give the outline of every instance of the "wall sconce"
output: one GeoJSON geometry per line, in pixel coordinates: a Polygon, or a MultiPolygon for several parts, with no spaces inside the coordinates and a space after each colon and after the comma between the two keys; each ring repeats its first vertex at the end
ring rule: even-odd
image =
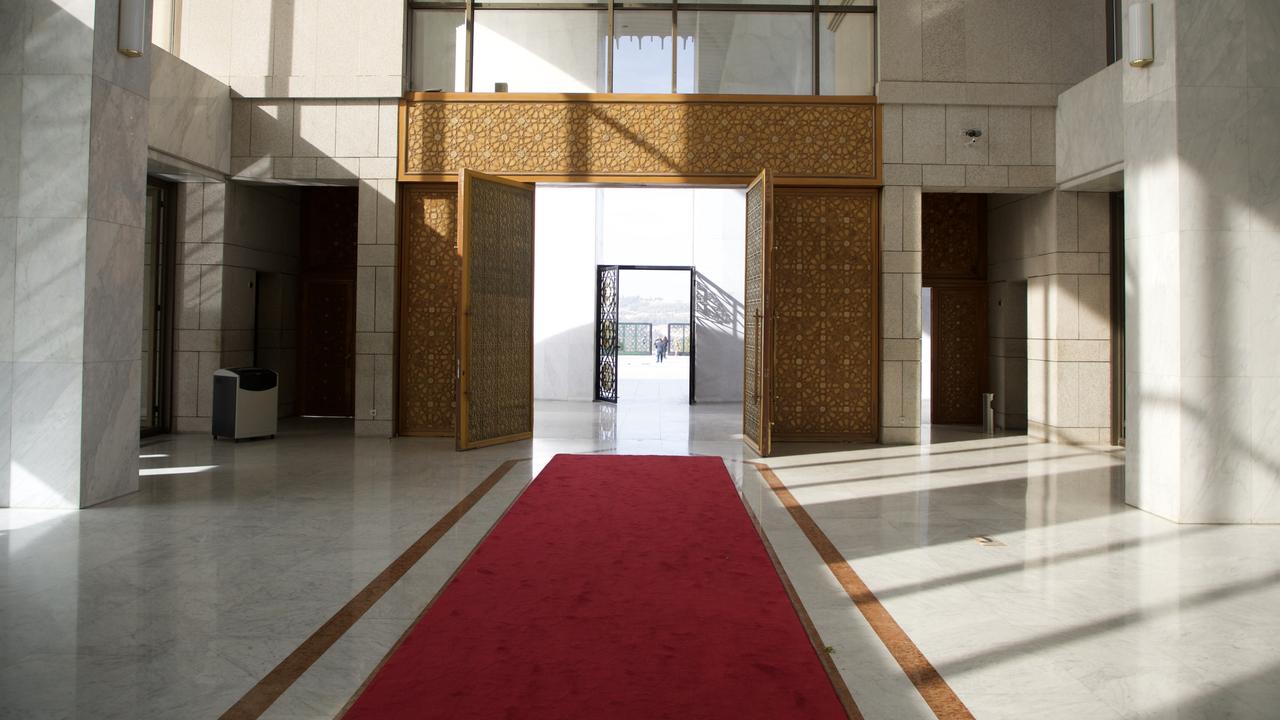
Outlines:
{"type": "Polygon", "coordinates": [[[1129,52],[1129,64],[1134,67],[1145,67],[1153,63],[1154,59],[1153,38],[1154,23],[1153,18],[1153,7],[1151,2],[1137,2],[1128,7],[1128,35],[1126,45],[1129,52]]]}
{"type": "Polygon", "coordinates": [[[120,0],[119,11],[118,42],[118,50],[121,54],[131,57],[141,57],[144,53],[147,37],[146,27],[147,9],[147,0],[120,0]]]}

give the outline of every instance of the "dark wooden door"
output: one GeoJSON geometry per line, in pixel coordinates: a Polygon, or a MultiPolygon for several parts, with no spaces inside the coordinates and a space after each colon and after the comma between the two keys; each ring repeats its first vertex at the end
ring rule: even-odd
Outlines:
{"type": "Polygon", "coordinates": [[[316,416],[334,416],[349,417],[354,415],[354,341],[355,291],[354,282],[348,279],[303,278],[301,294],[301,322],[299,346],[303,361],[300,365],[300,392],[301,414],[316,416]]]}
{"type": "Polygon", "coordinates": [[[982,393],[987,390],[987,290],[985,284],[967,283],[954,286],[936,286],[932,288],[932,422],[936,424],[982,424],[982,393]]]}

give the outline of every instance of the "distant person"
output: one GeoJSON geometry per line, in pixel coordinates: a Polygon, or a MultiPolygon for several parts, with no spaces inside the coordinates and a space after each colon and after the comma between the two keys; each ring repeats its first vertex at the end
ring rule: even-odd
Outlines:
{"type": "Polygon", "coordinates": [[[655,345],[657,360],[658,363],[662,363],[665,358],[667,350],[667,340],[664,336],[660,336],[655,340],[655,345]]]}

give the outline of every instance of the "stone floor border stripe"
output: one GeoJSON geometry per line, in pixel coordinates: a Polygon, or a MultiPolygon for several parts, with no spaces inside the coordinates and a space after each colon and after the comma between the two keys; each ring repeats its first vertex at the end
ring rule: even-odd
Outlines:
{"type": "Polygon", "coordinates": [[[772,491],[805,535],[824,562],[939,720],[973,720],[973,715],[935,668],[891,615],[787,487],[766,463],[752,462],[772,491]]]}
{"type": "Polygon", "coordinates": [[[256,720],[282,695],[384,595],[472,508],[516,465],[530,458],[519,458],[503,462],[340,609],[221,716],[221,720],[256,720]]]}

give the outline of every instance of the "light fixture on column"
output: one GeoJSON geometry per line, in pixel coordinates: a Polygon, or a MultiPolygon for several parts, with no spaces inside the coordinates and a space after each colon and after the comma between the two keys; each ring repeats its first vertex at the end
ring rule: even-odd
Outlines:
{"type": "Polygon", "coordinates": [[[1129,55],[1129,64],[1134,67],[1145,67],[1153,63],[1154,59],[1153,36],[1154,24],[1152,2],[1136,2],[1128,7],[1128,35],[1126,44],[1129,55]]]}
{"type": "Polygon", "coordinates": [[[118,49],[120,53],[130,57],[138,57],[143,56],[147,39],[146,27],[147,9],[147,0],[120,0],[119,10],[118,49]]]}

